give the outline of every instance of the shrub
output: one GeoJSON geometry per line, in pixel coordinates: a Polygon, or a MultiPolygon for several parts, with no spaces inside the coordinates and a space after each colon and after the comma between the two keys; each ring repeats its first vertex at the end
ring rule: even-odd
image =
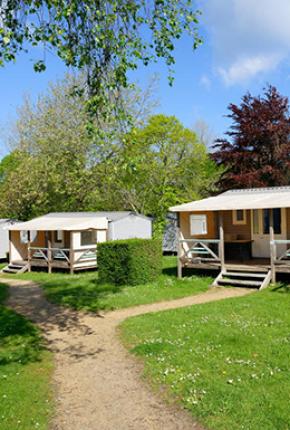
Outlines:
{"type": "Polygon", "coordinates": [[[98,244],[97,254],[97,258],[99,274],[99,278],[102,283],[111,283],[117,285],[132,285],[143,284],[154,280],[160,275],[162,268],[162,245],[160,240],[154,239],[130,239],[126,240],[110,241],[98,244]]]}

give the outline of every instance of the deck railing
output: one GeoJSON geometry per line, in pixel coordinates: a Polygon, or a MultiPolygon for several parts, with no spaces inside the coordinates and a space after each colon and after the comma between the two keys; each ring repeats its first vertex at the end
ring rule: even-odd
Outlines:
{"type": "Polygon", "coordinates": [[[182,268],[184,263],[189,262],[194,264],[211,263],[218,263],[223,271],[224,267],[224,247],[223,240],[219,239],[186,239],[182,237],[179,239],[178,254],[178,277],[182,277],[182,268]]]}
{"type": "Polygon", "coordinates": [[[221,260],[219,253],[219,247],[220,239],[181,239],[180,242],[183,248],[183,257],[193,259],[191,260],[196,260],[211,261],[220,262],[221,260]],[[211,243],[217,245],[217,251],[210,248],[211,243]]]}
{"type": "Polygon", "coordinates": [[[273,255],[275,263],[288,262],[290,265],[290,240],[274,240],[272,241],[271,242],[271,246],[273,251],[273,255]],[[277,245],[286,245],[286,252],[284,249],[281,253],[281,250],[279,254],[278,250],[277,245]]]}
{"type": "Polygon", "coordinates": [[[66,267],[73,271],[75,265],[85,262],[89,262],[96,261],[96,247],[91,247],[75,249],[61,248],[55,248],[33,247],[29,246],[28,249],[28,262],[29,270],[31,270],[31,264],[41,261],[46,263],[49,272],[51,272],[52,267],[57,265],[57,263],[61,263],[62,267],[66,267]]]}
{"type": "Polygon", "coordinates": [[[272,282],[275,283],[276,279],[276,267],[279,266],[283,265],[288,266],[290,267],[290,240],[274,240],[274,239],[270,241],[271,259],[271,260],[272,282]],[[286,251],[285,248],[281,251],[279,251],[278,245],[285,245],[286,247],[286,251]]]}

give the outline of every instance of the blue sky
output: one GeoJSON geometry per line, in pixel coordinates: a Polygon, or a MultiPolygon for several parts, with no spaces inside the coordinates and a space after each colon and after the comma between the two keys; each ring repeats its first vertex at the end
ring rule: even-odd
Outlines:
{"type": "MultiPolygon", "coordinates": [[[[168,86],[166,67],[161,63],[145,68],[141,68],[131,77],[145,87],[148,77],[156,73],[160,76],[159,87],[157,96],[160,103],[158,111],[177,116],[187,127],[193,127],[197,121],[202,120],[206,122],[215,136],[221,136],[228,126],[229,122],[224,116],[227,112],[227,106],[230,102],[239,103],[242,95],[248,90],[254,94],[259,94],[267,83],[275,84],[284,95],[290,96],[290,0],[227,0],[199,0],[198,5],[203,12],[200,27],[205,42],[194,53],[191,48],[191,42],[188,37],[183,37],[176,46],[175,82],[173,87],[168,86]]],[[[9,149],[6,143],[7,130],[15,118],[17,108],[20,104],[24,95],[29,93],[35,101],[39,93],[45,91],[49,82],[62,77],[65,71],[63,64],[54,56],[47,57],[47,72],[37,75],[33,70],[33,58],[39,59],[40,51],[35,50],[30,53],[19,57],[16,64],[11,64],[0,70],[0,157],[6,154],[9,149]]]]}

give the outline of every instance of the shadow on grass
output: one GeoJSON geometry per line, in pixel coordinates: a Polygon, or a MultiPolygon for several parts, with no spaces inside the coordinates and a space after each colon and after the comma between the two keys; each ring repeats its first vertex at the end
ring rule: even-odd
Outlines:
{"type": "Polygon", "coordinates": [[[116,294],[121,292],[124,286],[118,286],[107,284],[103,284],[98,281],[98,279],[88,278],[84,277],[77,280],[72,278],[68,279],[55,279],[51,281],[42,282],[42,285],[45,290],[46,295],[48,299],[56,303],[71,307],[76,310],[81,309],[92,311],[104,310],[106,307],[99,302],[110,295],[116,294]]]}
{"type": "MultiPolygon", "coordinates": [[[[182,272],[182,276],[185,277],[199,276],[200,277],[211,277],[209,278],[215,277],[218,275],[219,271],[213,270],[206,270],[186,268],[183,268],[182,272]]],[[[165,267],[162,272],[164,275],[177,278],[177,267],[165,267]]]]}
{"type": "Polygon", "coordinates": [[[273,292],[284,293],[290,294],[290,285],[281,283],[278,284],[272,288],[272,290],[273,292]]]}
{"type": "MultiPolygon", "coordinates": [[[[18,363],[25,364],[32,361],[37,361],[40,355],[40,351],[43,349],[39,332],[30,322],[18,314],[0,304],[0,365],[4,365],[12,363],[18,363]]],[[[0,286],[0,292],[1,302],[4,299],[6,294],[3,294],[5,287],[0,286]]]]}

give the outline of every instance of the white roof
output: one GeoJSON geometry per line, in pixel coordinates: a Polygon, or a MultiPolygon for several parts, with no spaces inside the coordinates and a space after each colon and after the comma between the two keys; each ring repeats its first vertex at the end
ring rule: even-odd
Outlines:
{"type": "Polygon", "coordinates": [[[93,230],[102,230],[108,228],[108,219],[103,216],[96,216],[93,212],[90,216],[87,212],[86,214],[78,213],[79,214],[74,213],[74,215],[70,214],[61,213],[59,214],[49,214],[33,219],[29,221],[15,224],[16,225],[9,226],[8,230],[27,231],[53,231],[57,230],[68,231],[93,230]]]}
{"type": "Polygon", "coordinates": [[[170,211],[175,212],[214,211],[228,210],[251,209],[286,208],[290,208],[290,187],[287,186],[283,187],[275,187],[231,190],[216,196],[175,206],[170,208],[170,211]]]}

